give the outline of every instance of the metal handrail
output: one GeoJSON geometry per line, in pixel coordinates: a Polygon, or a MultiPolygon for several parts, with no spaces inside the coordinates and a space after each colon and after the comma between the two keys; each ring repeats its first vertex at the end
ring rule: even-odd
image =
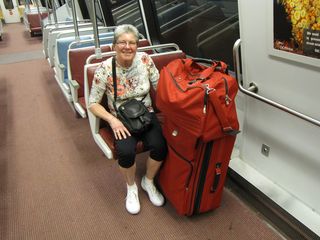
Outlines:
{"type": "Polygon", "coordinates": [[[239,52],[241,44],[241,39],[238,39],[235,43],[233,49],[233,58],[235,70],[236,77],[237,83],[238,81],[239,90],[245,94],[250,96],[261,101],[279,109],[297,117],[313,124],[317,126],[320,126],[320,121],[313,118],[297,111],[278,103],[259,95],[253,92],[257,90],[256,86],[249,90],[244,88],[241,84],[240,73],[240,56],[239,52]]]}
{"type": "MultiPolygon", "coordinates": [[[[145,51],[154,50],[164,49],[168,48],[172,48],[176,49],[173,51],[177,51],[180,50],[178,45],[174,43],[166,43],[168,44],[151,45],[152,46],[139,47],[138,46],[137,51],[141,52],[145,51]]],[[[97,55],[98,54],[93,54],[88,57],[86,61],[86,64],[91,64],[91,61],[95,59],[99,59],[97,55]]],[[[107,57],[115,55],[115,51],[109,51],[111,52],[107,52],[101,53],[101,58],[107,57]]]]}

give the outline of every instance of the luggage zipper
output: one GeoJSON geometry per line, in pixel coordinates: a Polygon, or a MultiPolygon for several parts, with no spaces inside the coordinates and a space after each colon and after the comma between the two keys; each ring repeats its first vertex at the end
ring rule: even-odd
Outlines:
{"type": "Polygon", "coordinates": [[[210,190],[213,194],[217,189],[220,181],[221,173],[221,163],[216,163],[215,173],[214,182],[213,180],[213,185],[212,185],[210,190]]]}
{"type": "Polygon", "coordinates": [[[190,214],[195,214],[199,213],[203,191],[207,173],[208,168],[211,154],[212,153],[213,145],[213,143],[215,142],[211,141],[207,143],[206,146],[201,167],[199,176],[198,181],[195,198],[193,211],[194,212],[190,214]]]}
{"type": "MultiPolygon", "coordinates": [[[[181,88],[174,77],[172,73],[168,70],[169,73],[171,77],[173,82],[176,86],[178,90],[182,92],[186,92],[188,90],[197,88],[201,88],[205,90],[204,98],[204,102],[203,113],[206,114],[207,105],[208,97],[209,93],[213,90],[215,90],[214,88],[210,88],[209,85],[210,84],[204,84],[201,86],[192,86],[185,90],[181,88]]],[[[195,80],[194,81],[193,83],[191,80],[191,85],[198,80],[204,81],[206,79],[202,78],[199,78],[195,80]]],[[[190,83],[188,83],[189,84],[190,86],[190,83]]]]}
{"type": "Polygon", "coordinates": [[[191,178],[193,170],[193,166],[192,161],[189,160],[183,156],[178,152],[169,144],[168,145],[174,152],[177,156],[181,158],[181,159],[189,164],[190,170],[185,183],[185,187],[186,191],[188,191],[191,178]]]}
{"type": "Polygon", "coordinates": [[[210,88],[209,85],[210,84],[204,84],[203,87],[205,87],[204,102],[203,113],[206,114],[207,105],[208,101],[208,96],[210,93],[210,92],[215,90],[214,88],[210,88]]]}
{"type": "Polygon", "coordinates": [[[231,101],[231,99],[228,95],[229,91],[227,80],[227,79],[223,77],[222,79],[224,80],[225,88],[225,101],[226,105],[229,105],[231,101]]]}

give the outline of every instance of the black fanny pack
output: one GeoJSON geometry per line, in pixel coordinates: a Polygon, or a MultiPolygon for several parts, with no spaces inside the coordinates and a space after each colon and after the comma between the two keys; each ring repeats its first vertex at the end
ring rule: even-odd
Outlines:
{"type": "Polygon", "coordinates": [[[116,107],[117,91],[116,74],[115,59],[113,56],[112,63],[113,80],[114,90],[114,103],[113,101],[114,108],[117,113],[118,118],[125,126],[131,133],[141,133],[145,131],[150,128],[152,115],[142,101],[145,97],[140,101],[135,99],[131,99],[125,102],[119,106],[119,108],[116,107]]]}

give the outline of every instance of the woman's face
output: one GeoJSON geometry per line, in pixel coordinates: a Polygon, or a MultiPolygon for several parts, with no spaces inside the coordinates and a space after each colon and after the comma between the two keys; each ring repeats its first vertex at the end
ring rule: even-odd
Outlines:
{"type": "Polygon", "coordinates": [[[114,47],[114,48],[116,52],[117,60],[119,64],[125,67],[130,67],[135,56],[137,49],[137,43],[135,38],[133,34],[129,33],[125,33],[121,35],[120,35],[114,47]]]}

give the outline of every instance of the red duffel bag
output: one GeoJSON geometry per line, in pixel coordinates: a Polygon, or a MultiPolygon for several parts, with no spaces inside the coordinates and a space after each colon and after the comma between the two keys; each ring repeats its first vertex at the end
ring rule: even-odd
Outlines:
{"type": "Polygon", "coordinates": [[[234,135],[238,133],[239,127],[236,110],[235,102],[234,100],[238,90],[238,86],[236,80],[227,73],[227,66],[224,62],[210,61],[203,59],[189,59],[177,59],[171,62],[161,70],[159,82],[157,87],[156,104],[158,109],[163,113],[166,118],[172,120],[183,129],[204,142],[217,139],[227,135],[234,135]],[[207,65],[199,64],[203,62],[207,65]]]}

